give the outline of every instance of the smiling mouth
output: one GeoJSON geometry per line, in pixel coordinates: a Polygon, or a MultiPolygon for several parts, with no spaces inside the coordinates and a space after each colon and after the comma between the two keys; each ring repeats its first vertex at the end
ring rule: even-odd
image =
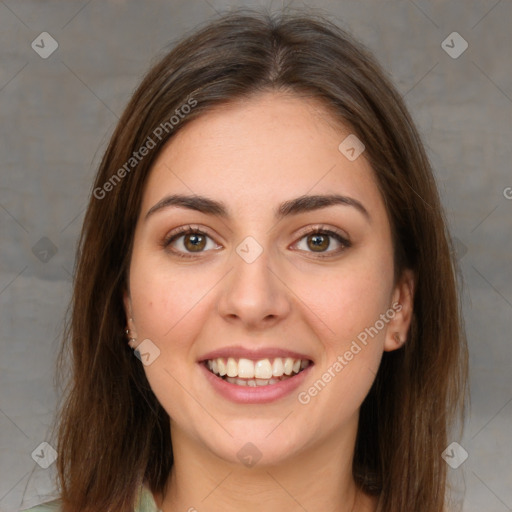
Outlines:
{"type": "Polygon", "coordinates": [[[314,363],[311,360],[290,358],[283,358],[277,357],[271,359],[267,358],[254,361],[250,359],[228,357],[230,358],[219,358],[203,361],[203,363],[209,371],[218,377],[234,385],[254,387],[272,385],[294,377],[308,367],[314,363]]]}

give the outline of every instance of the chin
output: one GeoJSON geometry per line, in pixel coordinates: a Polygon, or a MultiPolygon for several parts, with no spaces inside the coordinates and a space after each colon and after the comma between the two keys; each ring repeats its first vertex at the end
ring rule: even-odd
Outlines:
{"type": "MultiPolygon", "coordinates": [[[[227,430],[233,434],[233,438],[223,432],[217,442],[210,437],[204,442],[216,456],[232,464],[240,465],[250,468],[257,466],[261,468],[274,466],[285,463],[297,453],[302,445],[301,440],[284,432],[279,432],[280,427],[276,428],[282,418],[278,421],[274,420],[260,421],[254,426],[254,421],[243,429],[240,424],[237,431],[227,426],[227,430]]],[[[293,429],[297,432],[300,429],[293,429]]]]}

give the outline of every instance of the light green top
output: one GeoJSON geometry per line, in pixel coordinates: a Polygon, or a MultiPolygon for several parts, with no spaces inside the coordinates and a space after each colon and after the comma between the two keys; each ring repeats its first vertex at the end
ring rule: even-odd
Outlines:
{"type": "MultiPolygon", "coordinates": [[[[134,512],[161,512],[158,508],[154,500],[154,498],[150,490],[144,485],[138,495],[136,502],[139,505],[134,507],[134,512]]],[[[29,509],[20,512],[61,512],[61,500],[54,500],[54,501],[43,503],[29,509]]]]}
{"type": "MultiPolygon", "coordinates": [[[[137,497],[136,501],[139,505],[134,508],[134,512],[163,512],[156,506],[153,495],[147,486],[143,486],[137,497]]],[[[38,505],[32,508],[21,511],[22,512],[61,512],[61,504],[60,500],[56,500],[38,505]]],[[[382,500],[380,498],[376,512],[381,512],[382,500]]]]}

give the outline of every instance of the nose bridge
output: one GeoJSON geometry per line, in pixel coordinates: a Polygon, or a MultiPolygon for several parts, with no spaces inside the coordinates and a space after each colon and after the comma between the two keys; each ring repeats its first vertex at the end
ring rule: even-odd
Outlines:
{"type": "Polygon", "coordinates": [[[236,317],[243,322],[254,324],[271,319],[277,320],[285,315],[289,308],[289,302],[286,293],[286,289],[276,275],[274,270],[275,266],[271,261],[272,252],[267,244],[268,236],[260,242],[253,236],[247,236],[235,248],[230,259],[232,270],[227,277],[218,306],[221,316],[232,318],[236,317]]]}

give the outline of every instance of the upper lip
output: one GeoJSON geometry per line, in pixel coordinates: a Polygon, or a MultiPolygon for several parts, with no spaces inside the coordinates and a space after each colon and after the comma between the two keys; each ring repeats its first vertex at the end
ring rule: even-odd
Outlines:
{"type": "Polygon", "coordinates": [[[313,362],[311,357],[307,355],[287,349],[277,348],[272,347],[255,349],[253,348],[245,348],[242,346],[235,346],[231,347],[226,347],[212,351],[200,357],[198,362],[203,362],[207,360],[211,360],[219,358],[226,358],[231,357],[237,359],[244,358],[254,360],[259,360],[267,358],[274,358],[278,357],[285,358],[289,357],[295,359],[308,360],[313,362]]]}

